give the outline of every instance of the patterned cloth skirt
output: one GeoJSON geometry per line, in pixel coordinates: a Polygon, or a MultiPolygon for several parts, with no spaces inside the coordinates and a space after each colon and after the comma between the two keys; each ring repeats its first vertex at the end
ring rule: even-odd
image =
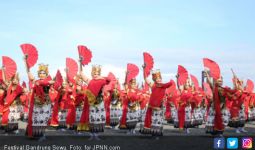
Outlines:
{"type": "Polygon", "coordinates": [[[203,118],[203,123],[205,123],[207,119],[207,108],[206,107],[203,107],[202,106],[201,111],[203,118]]]}
{"type": "Polygon", "coordinates": [[[77,106],[76,109],[76,124],[75,122],[76,126],[80,123],[80,121],[83,109],[83,107],[81,106],[77,106]]]}
{"type": "Polygon", "coordinates": [[[5,126],[5,130],[6,132],[10,132],[13,131],[18,130],[18,122],[21,118],[21,112],[23,112],[23,109],[20,108],[23,108],[22,105],[13,105],[15,106],[10,106],[9,109],[10,111],[8,117],[8,124],[9,125],[5,126]]]}
{"type": "MultiPolygon", "coordinates": [[[[184,128],[189,128],[193,127],[192,124],[192,117],[191,110],[191,106],[187,106],[186,108],[185,106],[185,119],[184,128]]],[[[174,126],[175,128],[179,128],[179,126],[178,113],[175,114],[177,114],[175,118],[174,119],[174,126]]]]}
{"type": "Polygon", "coordinates": [[[229,120],[229,122],[228,126],[231,127],[237,128],[240,127],[244,127],[246,119],[245,121],[245,109],[244,105],[242,105],[240,111],[239,109],[239,113],[238,118],[232,119],[229,120]]]}
{"type": "Polygon", "coordinates": [[[192,126],[195,126],[193,127],[198,126],[203,124],[203,120],[204,118],[202,113],[201,108],[196,108],[193,110],[192,119],[192,123],[191,121],[192,126]]]}
{"type": "Polygon", "coordinates": [[[44,135],[46,127],[48,126],[48,122],[50,117],[51,111],[51,104],[47,103],[46,103],[42,105],[39,105],[35,104],[33,109],[32,120],[33,133],[33,137],[40,137],[44,135]]]}
{"type": "Polygon", "coordinates": [[[162,136],[163,134],[163,126],[164,116],[163,109],[157,110],[153,109],[155,110],[152,110],[152,119],[151,128],[149,129],[143,127],[145,126],[140,127],[140,132],[144,134],[151,134],[155,136],[162,136]]]}
{"type": "Polygon", "coordinates": [[[145,108],[140,110],[139,123],[140,121],[140,131],[143,130],[144,127],[144,123],[146,115],[147,107],[145,108]]]}
{"type": "Polygon", "coordinates": [[[248,113],[248,121],[255,121],[255,107],[251,107],[253,108],[249,108],[248,113]]]}
{"type": "Polygon", "coordinates": [[[175,123],[173,122],[177,119],[175,118],[179,119],[178,118],[177,110],[175,106],[174,106],[172,107],[171,108],[171,119],[167,122],[171,123],[175,123]]]}
{"type": "Polygon", "coordinates": [[[119,124],[120,119],[122,115],[122,111],[121,106],[117,104],[118,105],[115,105],[111,104],[110,107],[110,124],[111,126],[115,126],[119,124]]]}
{"type": "Polygon", "coordinates": [[[91,105],[89,109],[90,112],[89,117],[89,127],[91,132],[104,132],[104,128],[106,120],[106,114],[103,100],[102,102],[97,105],[91,105]]]}
{"type": "Polygon", "coordinates": [[[140,111],[139,107],[134,108],[136,109],[132,109],[128,108],[127,116],[126,120],[127,118],[126,123],[127,129],[135,129],[136,126],[139,120],[140,111]]]}
{"type": "Polygon", "coordinates": [[[24,106],[20,105],[18,109],[20,110],[20,116],[21,116],[20,120],[26,122],[27,122],[28,118],[28,112],[24,112],[24,108],[25,110],[24,106]]]}
{"type": "Polygon", "coordinates": [[[23,115],[23,121],[27,121],[28,119],[28,112],[24,112],[23,115]]]}
{"type": "Polygon", "coordinates": [[[147,108],[147,107],[143,109],[140,109],[140,112],[139,115],[140,113],[139,117],[139,121],[143,123],[145,119],[147,108]]]}
{"type": "Polygon", "coordinates": [[[66,126],[66,121],[67,111],[65,108],[64,110],[60,110],[58,114],[59,126],[61,128],[65,128],[66,126]]]}
{"type": "MultiPolygon", "coordinates": [[[[215,115],[215,111],[213,107],[211,107],[209,108],[208,117],[206,123],[206,128],[205,126],[206,133],[214,133],[214,123],[215,115]]],[[[228,109],[226,108],[225,108],[221,110],[222,115],[223,125],[226,127],[228,125],[230,118],[230,113],[228,109]]]]}

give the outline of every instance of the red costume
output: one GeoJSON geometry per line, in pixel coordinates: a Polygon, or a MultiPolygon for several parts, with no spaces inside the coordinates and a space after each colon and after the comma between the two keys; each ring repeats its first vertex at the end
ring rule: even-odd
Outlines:
{"type": "Polygon", "coordinates": [[[178,110],[178,114],[179,128],[182,129],[184,128],[185,122],[185,109],[186,107],[190,101],[193,95],[192,94],[190,90],[185,90],[181,93],[180,98],[178,110]]]}
{"type": "MultiPolygon", "coordinates": [[[[22,103],[17,99],[22,93],[22,87],[20,85],[16,85],[16,87],[17,88],[13,89],[13,85],[11,84],[8,89],[7,91],[6,100],[4,106],[2,120],[2,126],[7,126],[9,122],[8,116],[9,116],[10,111],[10,107],[19,105],[22,103]]],[[[17,125],[15,129],[18,129],[18,127],[17,125]]],[[[17,122],[14,123],[18,124],[17,122]]],[[[11,128],[10,130],[12,130],[11,128]]]]}
{"type": "Polygon", "coordinates": [[[161,108],[161,106],[163,102],[163,97],[164,99],[166,89],[170,87],[172,84],[172,82],[168,82],[170,83],[162,84],[163,83],[156,85],[155,83],[153,86],[151,91],[152,91],[149,102],[149,105],[147,110],[145,119],[144,128],[150,129],[151,128],[152,120],[152,114],[154,110],[160,110],[161,108]]]}
{"type": "MultiPolygon", "coordinates": [[[[90,120],[90,113],[93,113],[91,112],[90,111],[91,107],[96,107],[103,102],[103,98],[101,96],[103,87],[111,81],[106,78],[101,78],[103,79],[92,79],[89,83],[86,92],[86,96],[84,101],[84,105],[81,117],[80,123],[78,126],[78,130],[86,130],[90,129],[93,133],[95,129],[93,124],[95,120],[90,120]]],[[[102,131],[103,129],[104,123],[98,128],[100,128],[99,131],[102,131]]],[[[102,119],[105,119],[103,116],[102,119]]]]}
{"type": "Polygon", "coordinates": [[[139,100],[140,96],[139,91],[135,89],[131,89],[131,88],[127,90],[128,91],[122,94],[124,94],[122,98],[122,116],[120,122],[120,128],[126,129],[125,128],[131,129],[135,128],[136,123],[138,122],[138,118],[135,118],[135,117],[131,119],[132,118],[127,118],[128,112],[129,109],[133,110],[137,109],[137,104],[139,100]],[[134,121],[135,120],[137,121],[134,121]]]}
{"type": "MultiPolygon", "coordinates": [[[[40,120],[32,120],[36,118],[33,116],[37,114],[34,114],[34,108],[42,108],[41,105],[48,105],[49,107],[50,100],[48,96],[49,89],[50,83],[48,82],[52,79],[51,78],[49,75],[48,77],[44,79],[40,79],[36,81],[35,80],[35,84],[32,90],[31,100],[29,110],[28,122],[27,129],[27,133],[29,137],[42,136],[48,123],[49,115],[50,111],[49,113],[48,110],[41,110],[41,112],[45,114],[46,117],[44,121],[40,120]],[[33,128],[35,129],[38,127],[40,127],[39,131],[33,132],[33,128]],[[33,124],[38,124],[38,126],[33,126],[33,124]]],[[[35,112],[35,113],[39,113],[37,112],[35,112]]],[[[48,107],[47,109],[49,109],[48,107]]],[[[38,119],[37,117],[36,119],[38,119]]]]}

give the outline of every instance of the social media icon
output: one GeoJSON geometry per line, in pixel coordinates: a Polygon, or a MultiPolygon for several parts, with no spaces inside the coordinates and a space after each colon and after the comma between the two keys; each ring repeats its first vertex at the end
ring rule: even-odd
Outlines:
{"type": "Polygon", "coordinates": [[[238,149],[238,138],[228,138],[227,141],[227,149],[238,149]]]}
{"type": "Polygon", "coordinates": [[[214,149],[225,149],[225,139],[223,138],[214,138],[214,149]]]}
{"type": "Polygon", "coordinates": [[[252,138],[242,138],[242,148],[245,149],[251,149],[252,147],[252,138]]]}

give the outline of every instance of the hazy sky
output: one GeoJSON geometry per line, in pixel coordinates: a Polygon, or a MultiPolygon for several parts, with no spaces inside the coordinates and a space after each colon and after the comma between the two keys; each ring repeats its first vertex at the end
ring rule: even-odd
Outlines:
{"type": "MultiPolygon", "coordinates": [[[[196,75],[200,81],[201,70],[203,69],[202,58],[207,57],[212,59],[219,63],[226,84],[231,86],[231,79],[232,75],[230,69],[233,68],[238,76],[243,79],[250,79],[255,80],[255,65],[254,61],[255,51],[255,9],[254,11],[255,1],[251,0],[236,1],[230,0],[177,0],[173,1],[169,0],[147,0],[103,1],[95,0],[91,1],[79,0],[13,0],[0,2],[0,56],[5,55],[12,57],[18,63],[18,70],[21,74],[23,80],[27,79],[22,60],[22,53],[19,45],[23,43],[32,43],[38,48],[39,54],[39,58],[38,63],[46,63],[50,65],[51,74],[54,75],[58,68],[63,70],[65,63],[65,58],[70,57],[78,59],[77,44],[85,45],[91,49],[93,53],[92,64],[102,64],[105,74],[112,70],[122,81],[124,77],[125,68],[127,63],[135,63],[141,68],[143,61],[142,51],[147,51],[151,53],[155,60],[155,68],[160,68],[163,74],[164,82],[173,78],[179,64],[187,68],[190,73],[196,75]]],[[[90,67],[85,68],[87,74],[89,73],[90,67]]],[[[35,72],[37,68],[37,64],[32,70],[35,72]]],[[[141,79],[142,75],[141,72],[138,78],[141,79]]]]}

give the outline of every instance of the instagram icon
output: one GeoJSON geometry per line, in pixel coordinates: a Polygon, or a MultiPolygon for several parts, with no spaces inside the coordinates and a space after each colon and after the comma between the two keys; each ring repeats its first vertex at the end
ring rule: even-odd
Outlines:
{"type": "Polygon", "coordinates": [[[251,149],[252,147],[252,138],[242,138],[242,148],[245,149],[251,149]]]}

